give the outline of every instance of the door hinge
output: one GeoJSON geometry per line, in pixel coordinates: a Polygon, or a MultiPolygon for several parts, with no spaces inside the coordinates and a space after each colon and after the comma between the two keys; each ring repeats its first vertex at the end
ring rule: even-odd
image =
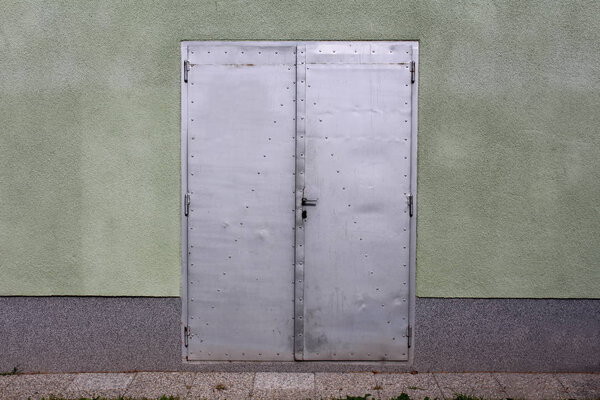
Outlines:
{"type": "MultiPolygon", "coordinates": [[[[415,61],[411,61],[411,65],[410,69],[411,75],[411,84],[414,84],[415,82],[415,61]]],[[[186,81],[187,83],[187,80],[186,81]]]]}
{"type": "Polygon", "coordinates": [[[188,81],[188,75],[190,68],[190,64],[188,60],[185,60],[183,64],[184,72],[184,82],[187,83],[188,81]]]}
{"type": "Polygon", "coordinates": [[[412,327],[409,325],[407,329],[408,349],[409,348],[410,348],[412,344],[412,327]]]}
{"type": "Polygon", "coordinates": [[[409,195],[407,201],[408,202],[409,214],[410,217],[413,217],[414,204],[414,200],[413,195],[409,195]]]}
{"type": "Polygon", "coordinates": [[[189,215],[191,199],[191,197],[190,193],[186,193],[184,196],[184,215],[187,216],[189,215]]]}
{"type": "Polygon", "coordinates": [[[184,343],[185,347],[188,347],[189,343],[190,330],[188,326],[184,327],[184,343]]]}

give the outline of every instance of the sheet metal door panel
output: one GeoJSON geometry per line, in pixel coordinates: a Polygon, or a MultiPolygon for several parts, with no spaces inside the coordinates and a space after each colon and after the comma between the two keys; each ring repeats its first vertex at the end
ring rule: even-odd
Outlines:
{"type": "Polygon", "coordinates": [[[188,191],[191,196],[188,224],[188,324],[190,331],[187,360],[293,360],[293,282],[295,113],[295,46],[273,46],[208,44],[188,47],[189,70],[187,87],[188,191]]]}
{"type": "Polygon", "coordinates": [[[305,109],[299,109],[306,119],[303,167],[305,171],[303,198],[316,201],[316,206],[304,206],[306,218],[298,224],[304,229],[302,280],[304,292],[295,299],[303,305],[296,308],[296,318],[302,321],[301,330],[296,331],[296,358],[307,360],[408,360],[410,225],[408,198],[411,192],[411,64],[412,51],[410,45],[382,43],[313,43],[306,46],[305,82],[299,93],[305,93],[305,109]]]}

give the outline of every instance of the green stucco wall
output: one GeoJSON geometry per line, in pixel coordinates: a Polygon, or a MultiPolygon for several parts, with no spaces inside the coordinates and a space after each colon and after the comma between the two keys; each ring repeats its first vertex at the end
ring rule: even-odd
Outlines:
{"type": "Polygon", "coordinates": [[[178,296],[180,283],[179,230],[179,72],[180,40],[356,40],[401,39],[420,40],[419,210],[417,287],[419,296],[454,297],[600,297],[600,6],[598,1],[322,1],[263,0],[171,1],[4,1],[0,6],[0,295],[117,295],[178,296]]]}

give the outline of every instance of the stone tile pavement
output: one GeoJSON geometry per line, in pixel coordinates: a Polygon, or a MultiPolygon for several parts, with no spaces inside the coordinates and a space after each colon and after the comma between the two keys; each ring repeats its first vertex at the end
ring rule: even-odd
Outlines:
{"type": "Polygon", "coordinates": [[[273,400],[336,399],[369,394],[381,400],[398,397],[401,393],[407,393],[411,399],[453,399],[457,394],[461,394],[488,399],[581,399],[600,400],[600,374],[569,373],[563,374],[519,373],[278,373],[271,372],[245,373],[145,372],[132,373],[31,374],[0,376],[0,400],[48,399],[53,396],[67,399],[100,397],[115,398],[120,396],[133,399],[157,399],[164,395],[186,400],[233,400],[254,399],[273,400]]]}

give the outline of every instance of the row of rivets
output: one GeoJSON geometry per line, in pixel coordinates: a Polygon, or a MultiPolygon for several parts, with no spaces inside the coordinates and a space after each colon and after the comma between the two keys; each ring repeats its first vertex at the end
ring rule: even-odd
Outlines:
{"type": "Polygon", "coordinates": [[[304,222],[303,215],[302,199],[304,195],[305,181],[305,160],[306,104],[305,100],[306,92],[306,66],[305,62],[306,58],[306,46],[298,46],[296,53],[297,75],[296,96],[300,101],[296,102],[296,148],[296,220],[295,243],[295,252],[294,275],[295,280],[294,293],[295,299],[294,303],[295,311],[294,334],[295,334],[294,345],[295,357],[298,361],[303,359],[304,343],[303,337],[304,327],[304,306],[303,302],[304,292],[304,242],[305,238],[303,226],[304,222]]]}

